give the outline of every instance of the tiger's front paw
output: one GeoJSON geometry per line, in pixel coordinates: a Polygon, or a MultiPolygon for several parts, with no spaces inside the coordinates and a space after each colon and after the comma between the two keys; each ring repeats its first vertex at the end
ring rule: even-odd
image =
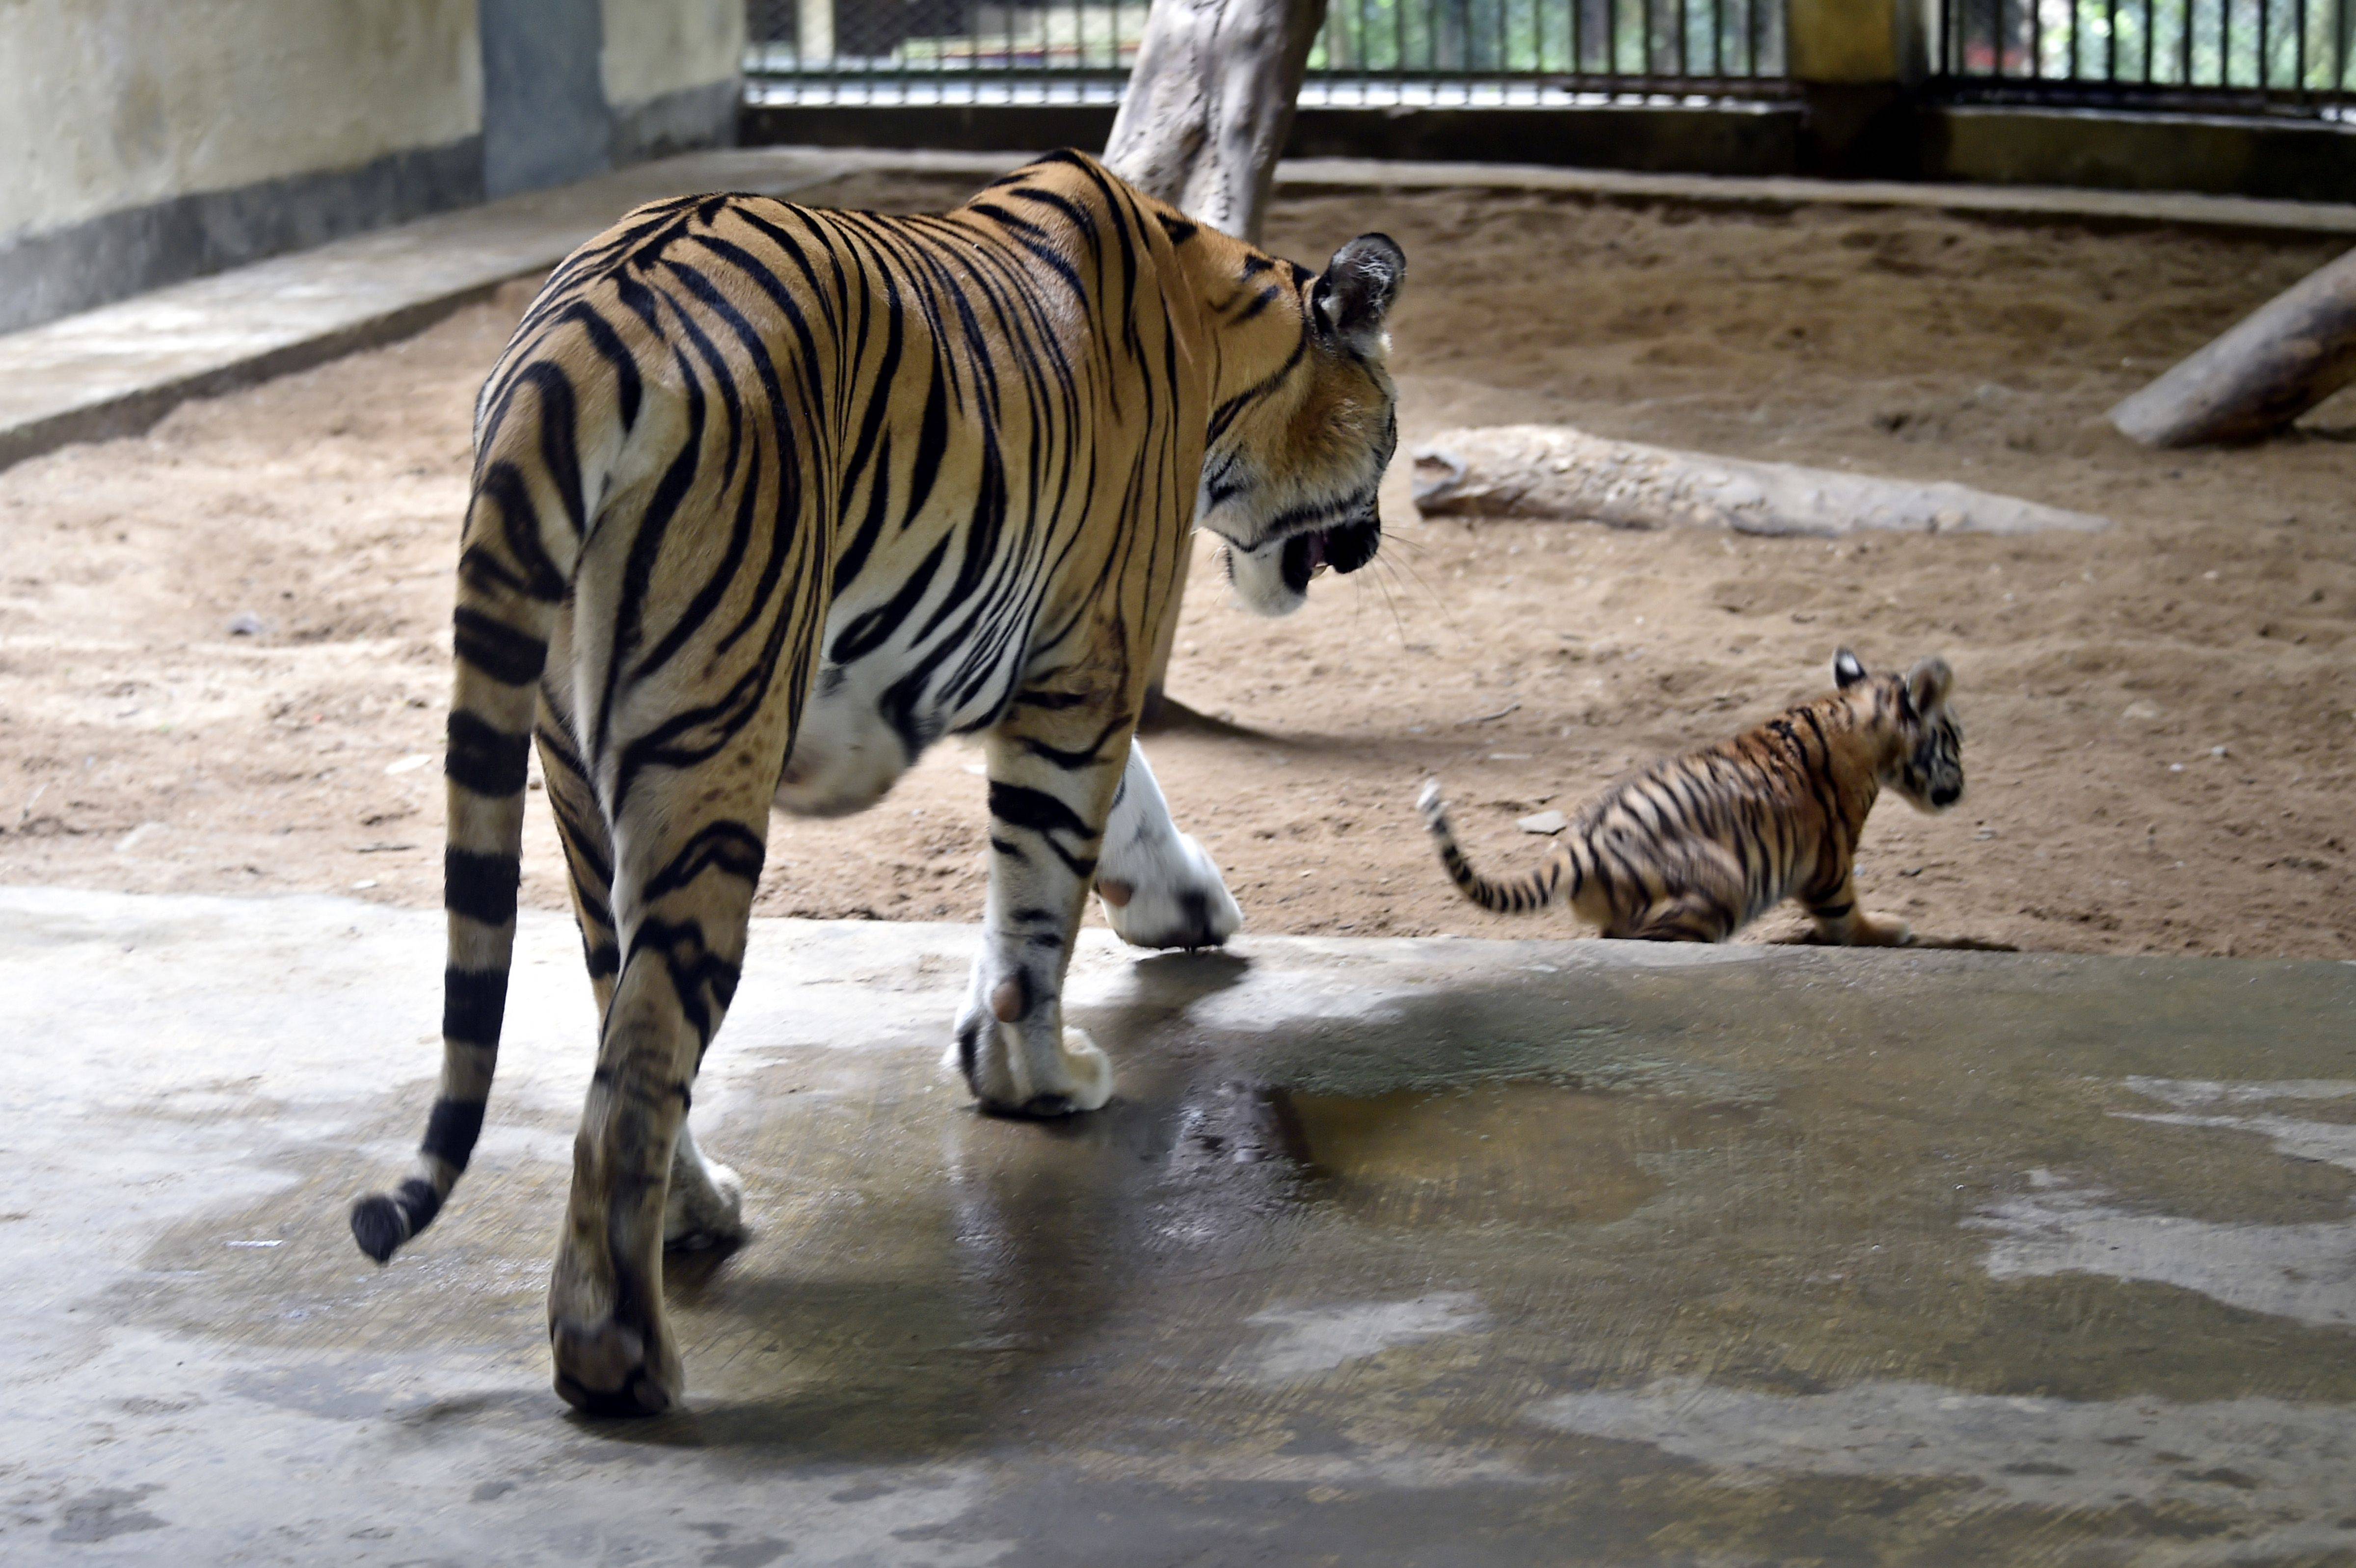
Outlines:
{"type": "Polygon", "coordinates": [[[747,1232],[742,1218],[743,1189],[742,1179],[731,1167],[698,1157],[693,1173],[675,1167],[665,1206],[664,1246],[667,1251],[723,1251],[739,1246],[747,1232]]]}
{"type": "Polygon", "coordinates": [[[983,1111],[999,1115],[1049,1118],[1100,1109],[1109,1100],[1113,1087],[1109,1060],[1083,1029],[1063,1026],[1055,1004],[1043,1004],[1023,1014],[1012,981],[998,987],[990,997],[972,999],[959,1021],[952,1057],[983,1111]]]}
{"type": "Polygon", "coordinates": [[[1136,863],[1100,871],[1096,887],[1113,931],[1128,944],[1150,948],[1196,948],[1220,946],[1242,925],[1242,912],[1226,888],[1215,862],[1191,835],[1179,834],[1136,863]]]}

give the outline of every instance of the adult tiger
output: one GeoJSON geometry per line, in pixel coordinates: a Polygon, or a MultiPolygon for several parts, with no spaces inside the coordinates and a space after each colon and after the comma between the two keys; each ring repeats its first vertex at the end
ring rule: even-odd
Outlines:
{"type": "Polygon", "coordinates": [[[1375,495],[1397,439],[1383,323],[1405,269],[1398,246],[1378,234],[1351,241],[1321,276],[1194,224],[1069,151],[1018,169],[945,216],[899,219],[712,194],[645,206],[562,262],[531,305],[477,400],[476,470],[459,568],[449,741],[444,1068],[416,1167],[399,1189],[354,1206],[354,1237],[380,1262],[434,1217],[471,1155],[493,1074],[515,928],[528,750],[536,735],[603,1023],[549,1310],[558,1392],[586,1411],[650,1413],[678,1398],[682,1371],[661,1303],[663,1245],[728,1239],[740,1223],[734,1175],[701,1157],[684,1125],[694,1075],[735,989],[770,807],[825,816],[864,808],[943,733],[986,736],[991,857],[985,938],[955,1036],[954,1057],[985,1108],[1043,1116],[1100,1107],[1112,1087],[1103,1053],[1060,1018],[1060,991],[1092,879],[1121,935],[1149,946],[1217,944],[1238,921],[1215,865],[1175,828],[1131,733],[1197,522],[1222,538],[1239,597],[1272,615],[1296,609],[1319,569],[1354,570],[1379,547],[1375,495]]]}

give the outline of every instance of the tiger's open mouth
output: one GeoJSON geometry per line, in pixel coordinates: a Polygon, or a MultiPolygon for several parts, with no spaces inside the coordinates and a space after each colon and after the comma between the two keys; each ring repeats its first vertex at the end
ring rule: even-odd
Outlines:
{"type": "Polygon", "coordinates": [[[1361,568],[1373,559],[1379,548],[1381,532],[1379,518],[1370,515],[1329,528],[1296,535],[1284,542],[1280,568],[1285,585],[1295,594],[1304,592],[1311,580],[1329,566],[1345,575],[1361,568]]]}

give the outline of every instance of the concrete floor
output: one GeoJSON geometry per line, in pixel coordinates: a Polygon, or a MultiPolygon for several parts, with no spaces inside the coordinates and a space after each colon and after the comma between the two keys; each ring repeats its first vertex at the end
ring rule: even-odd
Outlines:
{"type": "Polygon", "coordinates": [[[692,1408],[648,1424],[577,1419],[548,1390],[541,1302],[588,1061],[589,1008],[569,926],[529,919],[491,1128],[452,1210],[381,1273],[351,1247],[344,1205],[399,1169],[428,1101],[440,918],[331,899],[242,901],[0,890],[0,1013],[16,1065],[0,1093],[1,1558],[11,1563],[1399,1564],[2356,1562],[2356,965],[1547,944],[1261,940],[1224,956],[1136,958],[1093,940],[1076,965],[1071,1009],[1116,1055],[1123,1092],[1108,1112],[1060,1127],[980,1120],[937,1066],[973,934],[958,927],[766,923],[696,1104],[704,1145],[744,1172],[755,1238],[734,1256],[673,1272],[692,1408]]]}

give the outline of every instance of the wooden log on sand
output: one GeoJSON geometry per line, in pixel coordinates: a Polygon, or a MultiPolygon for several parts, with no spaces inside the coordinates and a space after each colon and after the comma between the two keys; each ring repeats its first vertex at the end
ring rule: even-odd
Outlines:
{"type": "Polygon", "coordinates": [[[1594,521],[1619,528],[1717,527],[1751,534],[1830,536],[1878,530],[2017,534],[2047,530],[2087,531],[2107,528],[2110,519],[1944,483],[1919,483],[1783,464],[1725,458],[1601,438],[1569,427],[1522,425],[1454,431],[1435,437],[1414,453],[1416,505],[1422,513],[1594,521]]]}
{"type": "Polygon", "coordinates": [[[2107,417],[2122,432],[2148,446],[2169,448],[2255,440],[2280,431],[2314,405],[2356,379],[2356,251],[2350,251],[2264,305],[2220,336],[2115,407],[2107,417]]]}

